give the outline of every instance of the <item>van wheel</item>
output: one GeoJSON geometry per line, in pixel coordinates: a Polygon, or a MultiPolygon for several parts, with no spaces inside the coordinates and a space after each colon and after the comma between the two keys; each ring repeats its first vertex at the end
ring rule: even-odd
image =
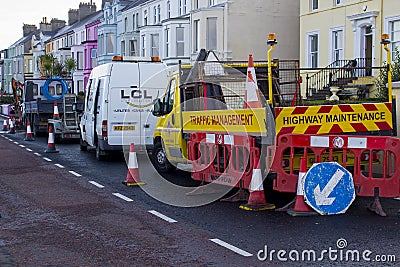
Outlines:
{"type": "Polygon", "coordinates": [[[99,145],[98,143],[96,146],[96,159],[100,161],[102,161],[106,159],[106,151],[102,150],[99,145]]]}
{"type": "Polygon", "coordinates": [[[80,138],[80,150],[83,151],[87,151],[87,143],[81,139],[83,138],[81,136],[80,138]]]}
{"type": "Polygon", "coordinates": [[[161,173],[168,172],[172,170],[173,170],[173,165],[168,161],[166,153],[161,143],[162,142],[157,142],[154,146],[152,153],[153,161],[153,163],[157,171],[161,173]]]}

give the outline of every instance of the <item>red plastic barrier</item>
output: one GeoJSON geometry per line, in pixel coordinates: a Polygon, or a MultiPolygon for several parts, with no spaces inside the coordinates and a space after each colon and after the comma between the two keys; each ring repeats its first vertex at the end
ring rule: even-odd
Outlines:
{"type": "Polygon", "coordinates": [[[242,188],[248,189],[249,185],[251,181],[254,159],[259,159],[260,155],[260,149],[255,146],[255,139],[249,136],[231,135],[203,133],[191,133],[188,145],[188,157],[193,166],[192,171],[192,178],[196,180],[207,182],[214,182],[220,184],[239,187],[242,180],[242,188]]]}
{"type": "Polygon", "coordinates": [[[308,169],[313,163],[328,161],[335,161],[342,165],[352,173],[357,195],[362,196],[374,196],[374,192],[378,191],[380,197],[400,197],[400,139],[394,137],[384,136],[366,136],[344,135],[325,135],[287,134],[278,137],[275,155],[271,170],[277,174],[277,178],[274,182],[274,189],[283,192],[296,192],[297,177],[298,173],[300,159],[303,155],[307,160],[307,165],[308,169]]]}

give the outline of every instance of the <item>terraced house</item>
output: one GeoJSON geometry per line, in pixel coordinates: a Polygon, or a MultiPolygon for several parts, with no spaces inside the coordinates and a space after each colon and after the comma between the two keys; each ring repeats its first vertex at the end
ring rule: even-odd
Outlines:
{"type": "MultiPolygon", "coordinates": [[[[370,95],[375,94],[373,77],[380,71],[369,67],[382,66],[386,60],[386,54],[381,47],[380,42],[382,33],[388,33],[390,37],[392,54],[400,45],[400,7],[398,0],[305,0],[300,2],[300,61],[302,67],[313,68],[338,67],[345,66],[354,67],[353,77],[342,86],[349,88],[356,88],[360,90],[367,90],[370,95]]],[[[336,75],[321,71],[316,74],[308,73],[311,91],[321,89],[325,86],[327,81],[332,82],[336,75]]]]}

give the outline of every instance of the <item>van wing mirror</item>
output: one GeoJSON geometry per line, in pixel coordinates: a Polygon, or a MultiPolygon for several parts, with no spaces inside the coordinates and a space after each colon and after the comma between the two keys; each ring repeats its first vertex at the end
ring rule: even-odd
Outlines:
{"type": "Polygon", "coordinates": [[[163,104],[160,99],[157,99],[154,104],[152,112],[152,114],[157,117],[164,115],[162,113],[163,107],[162,109],[163,104]]]}

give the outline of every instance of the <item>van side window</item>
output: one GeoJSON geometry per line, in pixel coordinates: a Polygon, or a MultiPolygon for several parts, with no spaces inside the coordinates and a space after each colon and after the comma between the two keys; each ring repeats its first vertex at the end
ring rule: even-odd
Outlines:
{"type": "Polygon", "coordinates": [[[166,114],[170,113],[172,111],[174,103],[174,98],[176,82],[176,79],[172,79],[169,84],[167,92],[165,96],[164,101],[163,107],[164,107],[163,113],[166,114]]]}
{"type": "Polygon", "coordinates": [[[87,85],[86,92],[86,110],[90,110],[89,101],[90,96],[92,93],[92,84],[93,80],[91,79],[90,79],[87,85]]]}

